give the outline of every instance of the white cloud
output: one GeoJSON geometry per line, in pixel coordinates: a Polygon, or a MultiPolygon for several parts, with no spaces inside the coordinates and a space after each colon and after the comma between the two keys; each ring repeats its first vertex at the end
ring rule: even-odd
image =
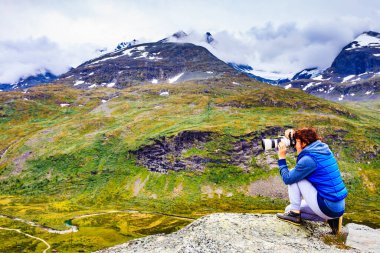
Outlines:
{"type": "Polygon", "coordinates": [[[23,40],[13,41],[0,41],[0,83],[11,83],[16,81],[21,77],[25,77],[48,70],[57,75],[66,72],[69,68],[73,66],[75,67],[84,61],[97,55],[96,50],[96,45],[88,44],[84,44],[73,46],[63,49],[57,44],[45,37],[41,37],[35,39],[31,38],[23,40]]]}
{"type": "Polygon", "coordinates": [[[311,5],[308,1],[298,0],[270,0],[264,1],[242,0],[229,1],[221,0],[175,0],[142,0],[138,1],[128,0],[67,0],[63,1],[45,0],[0,0],[0,83],[16,79],[21,75],[27,75],[40,68],[47,68],[59,74],[66,69],[92,57],[95,49],[106,47],[111,50],[120,42],[136,39],[143,41],[156,41],[179,30],[194,31],[191,40],[200,40],[205,32],[210,31],[219,42],[216,46],[218,50],[209,49],[223,60],[249,64],[258,69],[285,72],[295,72],[303,68],[317,65],[322,68],[328,67],[341,48],[361,32],[368,30],[380,31],[380,0],[369,0],[364,4],[354,0],[320,0],[311,5]]]}

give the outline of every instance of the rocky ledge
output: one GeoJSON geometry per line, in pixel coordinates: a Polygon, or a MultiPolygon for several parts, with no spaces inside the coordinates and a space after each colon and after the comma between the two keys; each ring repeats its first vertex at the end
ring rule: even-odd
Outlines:
{"type": "MultiPolygon", "coordinates": [[[[278,220],[275,215],[255,214],[240,214],[222,213],[209,215],[201,218],[184,228],[172,234],[162,234],[150,236],[130,241],[127,243],[99,251],[97,253],[146,253],[150,252],[155,253],[162,252],[169,253],[173,252],[189,253],[197,252],[201,253],[232,252],[339,252],[373,252],[377,245],[372,245],[374,248],[361,248],[360,242],[356,244],[358,247],[347,249],[341,249],[325,244],[322,240],[322,236],[328,234],[330,230],[326,223],[306,222],[302,226],[298,226],[278,220]]],[[[375,234],[379,235],[380,230],[372,230],[375,234]]]]}

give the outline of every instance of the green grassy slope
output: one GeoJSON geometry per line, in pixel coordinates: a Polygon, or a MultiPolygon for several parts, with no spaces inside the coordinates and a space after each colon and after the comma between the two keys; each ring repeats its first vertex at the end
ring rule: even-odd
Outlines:
{"type": "MultiPolygon", "coordinates": [[[[21,218],[58,229],[66,229],[64,221],[79,215],[115,210],[133,210],[161,213],[195,218],[213,212],[273,212],[283,209],[287,203],[285,199],[258,194],[250,194],[250,186],[259,179],[269,184],[278,171],[256,160],[264,157],[253,158],[249,170],[226,163],[225,153],[236,139],[250,139],[249,134],[264,131],[271,127],[293,127],[314,126],[324,136],[337,156],[342,173],[350,194],[347,200],[347,219],[380,226],[380,191],[380,177],[378,151],[380,145],[379,102],[364,104],[339,104],[317,98],[293,89],[287,90],[259,83],[226,78],[222,81],[212,81],[208,84],[187,83],[171,85],[148,85],[119,90],[102,88],[94,90],[78,90],[59,85],[35,87],[26,93],[16,92],[3,93],[0,99],[0,214],[21,218]],[[164,137],[169,138],[187,130],[212,132],[216,134],[203,148],[194,147],[183,152],[180,159],[194,156],[211,158],[222,161],[218,163],[209,162],[203,170],[186,170],[164,174],[151,172],[136,163],[136,158],[131,152],[164,137]],[[160,91],[169,91],[170,96],[160,96],[160,91]],[[60,104],[71,104],[65,108],[60,104]]],[[[173,231],[191,222],[177,217],[138,213],[133,217],[111,214],[73,220],[81,228],[71,239],[69,235],[53,235],[39,229],[24,228],[46,240],[62,253],[71,249],[89,251],[124,242],[130,239],[157,232],[173,231]]],[[[3,218],[0,226],[19,227],[14,221],[3,218]]],[[[8,242],[6,250],[16,247],[16,240],[8,242]]],[[[0,237],[12,237],[6,231],[0,231],[0,237]]],[[[268,157],[277,158],[273,151],[268,157]]],[[[36,247],[44,248],[35,241],[36,247]]],[[[279,186],[266,185],[275,188],[279,186]]]]}

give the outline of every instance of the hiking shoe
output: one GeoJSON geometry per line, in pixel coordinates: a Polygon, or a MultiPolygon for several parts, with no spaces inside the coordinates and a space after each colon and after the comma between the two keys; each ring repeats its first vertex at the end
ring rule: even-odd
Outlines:
{"type": "Polygon", "coordinates": [[[340,233],[341,223],[341,218],[343,217],[338,217],[340,218],[336,218],[327,220],[327,221],[329,225],[332,230],[331,234],[338,235],[336,234],[340,233]]]}
{"type": "Polygon", "coordinates": [[[296,225],[300,225],[301,223],[301,215],[299,211],[294,211],[292,210],[286,213],[277,213],[276,215],[279,219],[292,223],[296,225]]]}

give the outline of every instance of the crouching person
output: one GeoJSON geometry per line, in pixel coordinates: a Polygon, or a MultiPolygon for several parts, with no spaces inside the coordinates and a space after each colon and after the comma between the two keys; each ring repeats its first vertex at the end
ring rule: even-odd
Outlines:
{"type": "Polygon", "coordinates": [[[347,191],[343,181],[335,158],[327,144],[321,142],[315,130],[311,128],[304,128],[294,131],[295,144],[298,156],[295,168],[289,171],[286,162],[286,148],[285,144],[281,142],[278,147],[278,154],[279,158],[278,163],[281,176],[285,184],[288,185],[288,190],[290,205],[286,207],[284,214],[277,214],[277,218],[297,224],[300,224],[302,219],[318,221],[327,221],[332,229],[332,233],[336,234],[340,231],[341,221],[340,217],[342,216],[345,210],[345,199],[347,195],[347,191]]]}

